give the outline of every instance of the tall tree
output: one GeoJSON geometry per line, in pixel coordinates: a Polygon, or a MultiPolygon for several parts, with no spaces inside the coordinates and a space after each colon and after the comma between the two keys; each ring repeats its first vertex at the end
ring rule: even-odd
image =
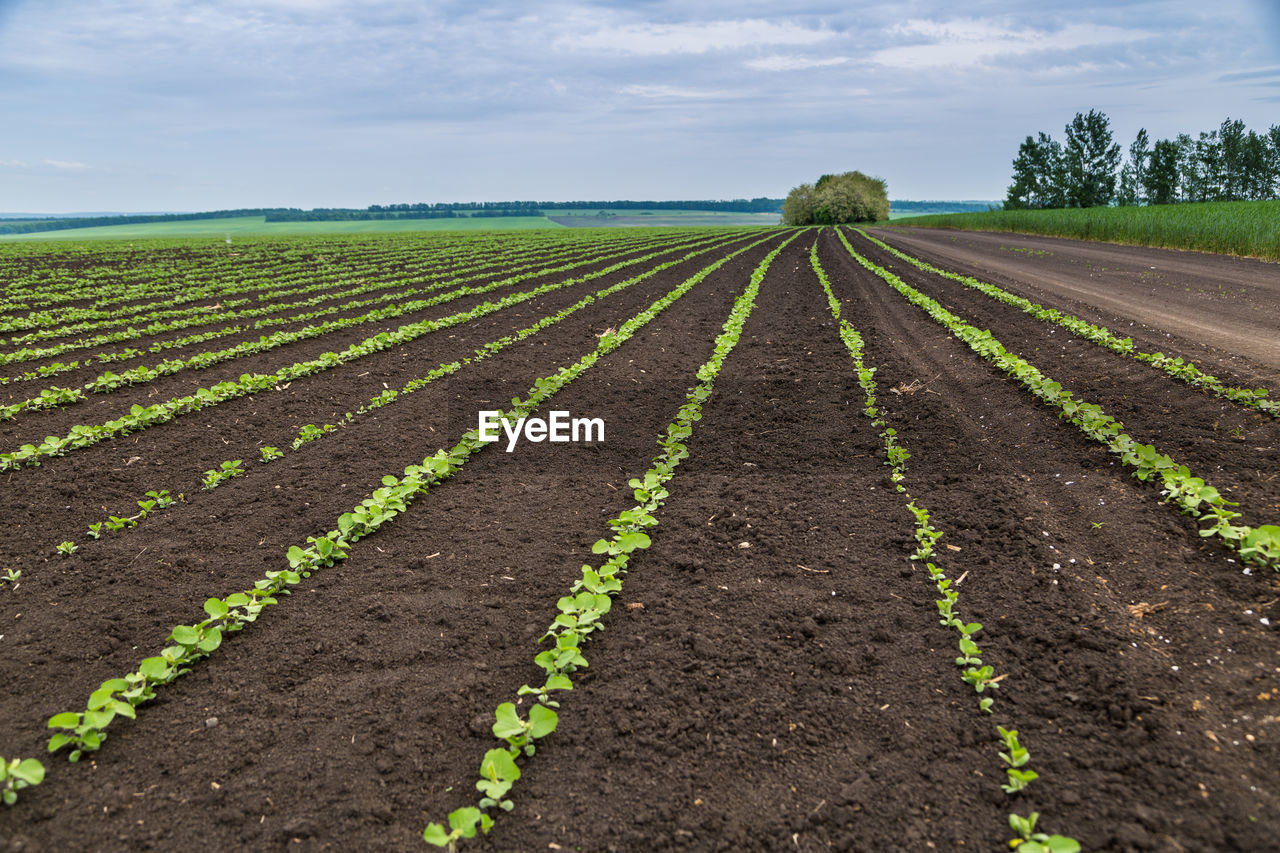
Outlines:
{"type": "Polygon", "coordinates": [[[1142,187],[1149,204],[1168,204],[1176,201],[1179,182],[1179,145],[1175,140],[1161,139],[1154,144],[1143,179],[1142,187]]]}
{"type": "Polygon", "coordinates": [[[1034,209],[1064,206],[1062,148],[1060,144],[1041,131],[1037,137],[1027,136],[1019,148],[1018,154],[1013,163],[1013,182],[1008,189],[1004,206],[1008,209],[1034,209]]]}
{"type": "Polygon", "coordinates": [[[1143,196],[1144,179],[1149,158],[1151,153],[1149,136],[1145,128],[1140,128],[1133,143],[1129,145],[1129,162],[1132,173],[1132,181],[1133,193],[1129,204],[1138,204],[1145,200],[1143,196]]]}
{"type": "Polygon", "coordinates": [[[1273,125],[1269,128],[1266,138],[1269,145],[1268,158],[1270,165],[1271,180],[1270,198],[1280,198],[1280,125],[1273,125]]]}
{"type": "Polygon", "coordinates": [[[1114,143],[1107,115],[1091,109],[1087,115],[1078,113],[1066,127],[1066,143],[1063,151],[1066,181],[1065,187],[1068,206],[1085,208],[1110,204],[1115,195],[1116,173],[1120,159],[1120,146],[1114,143]]]}
{"type": "Polygon", "coordinates": [[[1166,205],[1178,200],[1178,143],[1173,140],[1156,140],[1156,144],[1151,151],[1151,157],[1147,162],[1147,172],[1142,175],[1142,189],[1147,197],[1147,205],[1166,205]]]}

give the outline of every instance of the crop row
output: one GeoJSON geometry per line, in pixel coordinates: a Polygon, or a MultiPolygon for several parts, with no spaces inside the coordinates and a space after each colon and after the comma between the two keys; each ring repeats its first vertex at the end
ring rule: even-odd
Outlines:
{"type": "Polygon", "coordinates": [[[1039,320],[1053,323],[1084,339],[1117,353],[1130,356],[1186,383],[1242,405],[1280,418],[1280,401],[1269,398],[1269,390],[1264,388],[1253,389],[1227,385],[1215,376],[1205,373],[1191,361],[1159,352],[1149,353],[1137,350],[1131,338],[1120,338],[1105,327],[1092,324],[1080,318],[1053,308],[1047,308],[989,283],[932,266],[893,247],[858,229],[859,234],[891,254],[922,270],[956,281],[989,297],[1017,308],[1039,320]]]}
{"type": "Polygon", "coordinates": [[[28,465],[38,465],[41,457],[61,455],[67,451],[87,447],[116,436],[129,434],[229,400],[276,388],[280,384],[346,364],[368,355],[410,342],[428,333],[455,326],[548,293],[612,273],[633,262],[624,261],[579,277],[542,285],[531,290],[505,296],[437,320],[426,320],[404,325],[393,331],[379,333],[352,345],[339,353],[328,352],[308,361],[297,362],[270,374],[245,374],[237,381],[225,381],[167,401],[146,406],[135,404],[127,414],[99,425],[76,425],[63,437],[49,436],[38,446],[28,444],[11,453],[0,453],[0,471],[28,465]]]}
{"type": "MultiPolygon", "coordinates": [[[[334,331],[394,318],[465,297],[483,294],[511,286],[532,278],[564,271],[602,260],[597,257],[585,262],[558,267],[541,269],[474,286],[463,286],[431,297],[393,305],[356,316],[314,324],[294,331],[280,331],[218,351],[206,351],[185,359],[168,359],[152,367],[142,366],[117,374],[107,370],[84,385],[84,389],[96,393],[106,393],[122,387],[142,383],[190,369],[198,370],[241,357],[263,353],[297,341],[317,338],[334,331]]],[[[0,408],[0,420],[9,419],[25,408],[43,408],[83,399],[84,394],[76,389],[55,388],[43,390],[39,396],[0,408]]],[[[642,263],[664,253],[685,248],[688,244],[664,245],[659,251],[628,260],[626,264],[642,263]]],[[[331,313],[351,306],[341,306],[320,313],[331,313]]],[[[450,282],[423,290],[433,290],[456,282],[450,282]]],[[[700,245],[710,241],[698,240],[691,245],[700,245]]]]}
{"type": "Polygon", "coordinates": [[[1018,381],[1037,398],[1059,411],[1059,416],[1074,424],[1088,437],[1104,445],[1126,465],[1134,469],[1134,476],[1143,481],[1156,480],[1163,486],[1162,496],[1177,505],[1183,512],[1208,524],[1200,529],[1200,536],[1218,538],[1248,562],[1280,569],[1280,525],[1265,524],[1254,527],[1232,523],[1243,515],[1232,508],[1238,504],[1226,500],[1218,490],[1151,445],[1142,444],[1123,431],[1123,424],[1108,415],[1098,406],[1079,399],[1027,361],[1007,351],[991,333],[966,323],[935,300],[912,288],[891,272],[871,262],[856,252],[843,232],[836,230],[852,258],[877,275],[930,317],[963,341],[975,352],[1018,381]]]}
{"type": "MultiPolygon", "coordinates": [[[[602,620],[611,610],[612,598],[618,594],[632,554],[652,544],[646,531],[659,524],[655,515],[669,494],[666,488],[680,462],[689,455],[687,444],[724,362],[737,343],[769,266],[786,245],[804,233],[798,230],[767,255],[754,270],[744,291],[738,296],[714,344],[713,355],[696,371],[697,382],[657,441],[661,450],[646,473],[629,481],[636,504],[608,521],[612,534],[593,543],[592,553],[602,558],[601,566],[582,565],[582,576],[557,603],[557,614],[539,643],[552,643],[534,661],[547,675],[541,687],[521,686],[517,695],[536,697],[526,720],[520,716],[515,703],[505,702],[497,706],[492,732],[504,745],[487,751],[481,761],[476,789],[483,795],[476,806],[461,807],[447,815],[448,830],[443,823],[429,823],[423,833],[425,842],[455,850],[458,840],[489,832],[494,822],[489,809],[511,810],[515,805],[507,795],[521,774],[518,758],[535,755],[535,741],[555,731],[560,703],[552,698],[552,692],[572,690],[572,674],[589,665],[581,650],[594,632],[603,629],[602,620]]],[[[522,411],[499,414],[511,423],[528,413],[522,411]]]]}
{"type": "MultiPolygon", "coordinates": [[[[326,435],[331,435],[367,413],[378,410],[420,390],[436,380],[455,373],[467,365],[487,359],[513,344],[526,339],[592,304],[615,294],[678,264],[723,247],[734,240],[729,240],[706,248],[698,248],[679,258],[664,262],[644,272],[583,297],[575,303],[515,332],[487,343],[476,349],[473,355],[439,365],[424,375],[415,378],[398,389],[385,389],[354,411],[346,413],[336,424],[306,424],[289,449],[296,451],[326,435]]],[[[212,488],[223,481],[244,472],[239,466],[242,460],[229,460],[205,473],[204,488],[212,488]]],[[[123,518],[112,516],[108,521],[90,525],[89,536],[98,539],[102,530],[112,531],[132,528],[142,518],[134,517],[123,518]]],[[[262,463],[268,463],[283,457],[287,451],[274,447],[261,447],[262,463]]],[[[757,240],[745,248],[759,245],[757,240]]],[[[148,491],[148,497],[154,497],[154,493],[148,491]]]]}
{"type": "MultiPolygon", "coordinates": [[[[810,251],[810,263],[825,293],[831,314],[838,326],[840,336],[853,361],[864,396],[863,412],[879,432],[894,489],[906,499],[906,506],[914,518],[915,549],[910,555],[910,561],[923,563],[940,597],[935,601],[942,626],[952,628],[957,632],[959,654],[954,663],[962,669],[962,679],[980,695],[979,706],[983,712],[992,713],[994,699],[988,692],[999,687],[1003,676],[995,676],[993,666],[983,664],[980,650],[973,638],[983,627],[979,622],[966,623],[960,617],[957,606],[959,595],[956,586],[934,562],[935,547],[944,532],[931,524],[929,511],[912,497],[903,483],[909,453],[898,439],[896,430],[888,425],[877,404],[876,368],[865,364],[863,339],[854,326],[841,316],[841,306],[819,261],[816,240],[810,251]]],[[[1078,853],[1080,846],[1074,839],[1057,834],[1051,835],[1035,830],[1041,813],[1032,812],[1026,817],[1015,812],[1008,815],[1009,825],[1018,835],[1009,845],[1022,853],[1078,853]]],[[[997,725],[997,733],[1006,751],[998,753],[1007,775],[1001,789],[1010,796],[1021,792],[1040,776],[1029,765],[1031,752],[1020,742],[1017,730],[997,725]]]]}
{"type": "MultiPolygon", "coordinates": [[[[163,271],[171,280],[145,279],[145,290],[134,286],[121,293],[105,282],[97,282],[90,292],[92,301],[90,306],[57,308],[0,318],[0,331],[16,331],[47,327],[79,321],[126,317],[140,313],[214,299],[227,307],[252,301],[244,294],[251,294],[261,301],[334,287],[344,280],[356,280],[362,275],[380,270],[394,260],[409,261],[389,248],[385,251],[365,253],[358,257],[347,257],[344,264],[330,274],[325,268],[290,270],[301,265],[292,257],[275,258],[254,268],[225,257],[197,268],[186,266],[180,279],[167,270],[163,271]],[[122,302],[137,302],[131,306],[122,302]]],[[[466,244],[439,248],[426,261],[411,265],[414,271],[440,270],[458,259],[468,259],[475,250],[466,244]]],[[[522,246],[505,248],[510,259],[546,249],[542,247],[522,246]]]]}
{"type": "Polygon", "coordinates": [[[85,301],[104,307],[143,299],[147,305],[162,297],[177,304],[269,287],[265,298],[335,286],[334,276],[347,280],[362,269],[378,270],[393,265],[412,274],[475,257],[499,258],[507,252],[554,251],[568,247],[587,247],[612,241],[590,232],[530,232],[496,239],[493,235],[391,235],[345,240],[250,241],[231,248],[220,246],[165,255],[163,249],[142,254],[97,247],[90,252],[49,251],[49,246],[8,244],[0,252],[0,277],[6,282],[0,312],[85,301]],[[24,273],[17,269],[20,261],[46,264],[24,273]]]}
{"type": "MultiPolygon", "coordinates": [[[[155,656],[142,660],[137,669],[121,678],[109,679],[91,693],[83,712],[67,712],[53,716],[47,725],[54,731],[48,746],[50,753],[71,746],[70,760],[77,761],[84,753],[98,750],[106,736],[106,728],[118,717],[135,718],[137,707],[155,697],[156,689],[170,683],[221,646],[225,634],[243,629],[304,577],[347,558],[350,547],[394,519],[433,486],[451,477],[475,454],[489,444],[480,440],[477,429],[470,429],[452,448],[439,450],[419,463],[405,467],[403,476],[386,475],[382,486],[350,511],[338,516],[335,530],[308,538],[306,545],[293,545],[287,552],[288,567],[270,571],[250,589],[204,602],[205,620],[175,627],[169,637],[170,644],[155,656]]],[[[535,381],[524,400],[514,399],[504,416],[518,418],[528,415],[608,354],[614,351],[718,268],[756,244],[734,250],[701,269],[627,321],[619,329],[602,335],[594,349],[572,364],[535,381]]]]}
{"type": "MultiPolygon", "coordinates": [[[[279,288],[279,280],[273,281],[277,289],[268,293],[258,293],[257,303],[285,297],[295,298],[309,292],[324,290],[329,292],[299,301],[256,308],[240,308],[255,301],[248,298],[224,299],[232,291],[225,290],[217,296],[219,311],[211,320],[208,306],[160,310],[152,308],[144,313],[115,310],[95,312],[101,316],[71,325],[42,328],[30,334],[12,337],[8,343],[21,345],[145,321],[161,325],[168,321],[178,324],[172,328],[187,328],[179,321],[197,315],[205,323],[254,317],[315,305],[330,301],[427,281],[439,273],[440,264],[432,264],[409,275],[402,273],[391,279],[383,277],[371,282],[362,280],[360,276],[382,273],[376,262],[363,268],[345,269],[343,278],[362,282],[359,286],[333,292],[336,282],[311,283],[298,288],[279,288]]],[[[471,256],[464,273],[499,267],[512,273],[554,260],[575,259],[579,262],[589,262],[631,250],[630,244],[604,246],[604,252],[594,249],[585,252],[579,247],[571,247],[548,253],[541,249],[508,249],[497,257],[471,256]]],[[[398,298],[436,289],[444,285],[437,285],[423,289],[411,289],[390,298],[398,298]]],[[[294,274],[299,281],[313,282],[312,276],[305,270],[294,274]]],[[[641,244],[648,245],[667,241],[649,239],[641,244]]],[[[255,283],[248,291],[259,289],[255,283]]]]}
{"type": "MultiPolygon", "coordinates": [[[[488,261],[476,263],[461,272],[465,274],[421,288],[412,288],[402,292],[318,309],[287,317],[269,316],[301,307],[310,307],[345,296],[397,287],[411,280],[404,280],[388,284],[384,282],[368,283],[339,295],[327,294],[298,302],[169,321],[156,321],[141,329],[130,327],[123,330],[37,349],[23,349],[0,355],[0,364],[16,363],[60,355],[65,352],[232,320],[265,317],[250,324],[253,329],[261,329],[276,325],[299,322],[419,294],[423,294],[482,278],[491,278],[488,261]]],[[[508,280],[521,280],[592,264],[618,255],[617,251],[576,258],[568,263],[546,268],[541,262],[509,268],[506,272],[523,273],[518,276],[508,276],[508,280]]],[[[110,360],[117,361],[140,355],[140,351],[131,348],[113,355],[110,360]]],[[[416,303],[411,301],[404,306],[392,305],[381,310],[399,316],[396,312],[416,303]]],[[[228,334],[234,334],[241,326],[224,330],[228,334]]],[[[368,316],[376,316],[379,312],[373,311],[368,316]]],[[[411,281],[427,281],[425,277],[411,281]]]]}

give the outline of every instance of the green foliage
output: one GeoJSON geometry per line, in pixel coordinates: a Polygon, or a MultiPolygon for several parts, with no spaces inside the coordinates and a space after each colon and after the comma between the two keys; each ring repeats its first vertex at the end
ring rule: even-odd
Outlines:
{"type": "Polygon", "coordinates": [[[1021,145],[1013,164],[1013,183],[1008,189],[1004,206],[1005,210],[1055,208],[1065,206],[1063,155],[1061,145],[1041,131],[1037,137],[1027,136],[1021,145]]]}
{"type": "Polygon", "coordinates": [[[1085,208],[1109,205],[1114,199],[1122,208],[1145,203],[1158,205],[1181,202],[1266,200],[1280,198],[1280,125],[1273,125],[1266,134],[1247,129],[1242,120],[1225,119],[1218,129],[1200,133],[1197,139],[1186,133],[1152,143],[1145,129],[1140,129],[1121,168],[1120,147],[1113,143],[1108,117],[1092,109],[1088,114],[1078,113],[1066,127],[1066,146],[1061,146],[1042,132],[1037,137],[1026,136],[1013,163],[1013,179],[1005,204],[1005,210],[1072,207],[1085,208]]]}
{"type": "Polygon", "coordinates": [[[837,175],[824,175],[813,185],[803,184],[791,190],[783,206],[783,224],[795,226],[869,222],[890,218],[886,181],[870,177],[856,170],[837,175]]]}
{"type": "Polygon", "coordinates": [[[1108,205],[1115,198],[1116,170],[1120,161],[1120,146],[1114,143],[1108,117],[1101,112],[1090,110],[1088,114],[1077,113],[1065,129],[1066,139],[1062,158],[1063,190],[1067,206],[1085,208],[1108,205]]]}
{"type": "Polygon", "coordinates": [[[1039,812],[1033,812],[1026,817],[1010,813],[1009,820],[1010,827],[1019,835],[1009,842],[1009,847],[1021,853],[1079,853],[1081,848],[1078,842],[1068,837],[1034,832],[1039,816],[1039,812]]]}
{"type": "Polygon", "coordinates": [[[38,785],[44,780],[45,767],[37,759],[14,759],[7,761],[0,755],[0,797],[6,806],[13,806],[17,801],[19,791],[26,787],[38,785]]]}

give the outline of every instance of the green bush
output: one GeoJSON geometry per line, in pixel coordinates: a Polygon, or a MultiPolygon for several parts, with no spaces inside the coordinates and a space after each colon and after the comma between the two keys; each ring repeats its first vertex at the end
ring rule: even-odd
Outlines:
{"type": "Polygon", "coordinates": [[[839,175],[824,175],[814,184],[803,184],[791,190],[783,205],[783,223],[792,226],[845,224],[859,222],[872,222],[888,218],[889,208],[886,182],[852,170],[839,175]]]}

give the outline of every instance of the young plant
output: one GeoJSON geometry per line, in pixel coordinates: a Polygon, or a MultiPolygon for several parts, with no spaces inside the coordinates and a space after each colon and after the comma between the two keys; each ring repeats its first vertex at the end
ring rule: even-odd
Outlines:
{"type": "Polygon", "coordinates": [[[215,488],[228,479],[245,474],[242,460],[229,460],[221,463],[219,469],[211,469],[205,472],[203,480],[203,490],[209,490],[215,488]]]}
{"type": "Polygon", "coordinates": [[[7,762],[0,756],[0,796],[6,806],[13,806],[18,798],[18,791],[29,786],[39,785],[44,780],[45,768],[37,759],[12,759],[7,762]]]}
{"type": "Polygon", "coordinates": [[[283,457],[284,453],[276,447],[272,446],[265,446],[260,449],[262,460],[264,464],[283,457]]]}
{"type": "Polygon", "coordinates": [[[78,550],[78,546],[72,541],[69,540],[59,543],[56,547],[57,552],[63,556],[69,556],[78,550]]]}
{"type": "Polygon", "coordinates": [[[1040,814],[1033,811],[1027,818],[1016,814],[1009,814],[1009,826],[1018,833],[1017,837],[1009,841],[1010,848],[1021,853],[1079,853],[1081,848],[1078,842],[1069,837],[1034,832],[1040,814]]]}
{"type": "Polygon", "coordinates": [[[447,847],[450,853],[456,853],[458,840],[464,838],[474,838],[478,830],[487,835],[493,824],[493,819],[476,807],[463,807],[449,814],[448,819],[450,831],[446,832],[444,827],[438,823],[430,823],[423,832],[424,841],[438,847],[447,847]]]}

